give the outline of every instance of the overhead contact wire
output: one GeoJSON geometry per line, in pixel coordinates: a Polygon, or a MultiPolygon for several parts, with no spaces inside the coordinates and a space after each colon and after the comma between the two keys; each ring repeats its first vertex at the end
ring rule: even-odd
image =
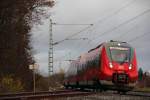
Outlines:
{"type": "Polygon", "coordinates": [[[93,38],[92,41],[102,36],[114,31],[115,30],[119,28],[124,25],[125,25],[138,18],[144,15],[145,15],[145,14],[150,12],[150,9],[149,9],[145,11],[130,19],[126,21],[111,29],[107,31],[106,31],[99,35],[93,38]]]}

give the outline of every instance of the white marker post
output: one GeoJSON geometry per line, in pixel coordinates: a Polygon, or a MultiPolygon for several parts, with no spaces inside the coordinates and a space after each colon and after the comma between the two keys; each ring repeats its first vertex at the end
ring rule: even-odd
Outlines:
{"type": "Polygon", "coordinates": [[[39,65],[37,64],[31,64],[33,65],[29,65],[29,69],[33,71],[33,92],[35,92],[35,69],[38,69],[39,65]]]}

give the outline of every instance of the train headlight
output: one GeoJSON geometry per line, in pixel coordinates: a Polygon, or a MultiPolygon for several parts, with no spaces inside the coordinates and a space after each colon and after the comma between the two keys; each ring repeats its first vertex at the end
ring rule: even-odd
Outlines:
{"type": "Polygon", "coordinates": [[[112,68],[113,68],[113,67],[112,63],[109,63],[109,67],[112,68]]]}
{"type": "Polygon", "coordinates": [[[132,64],[129,65],[129,70],[133,69],[132,68],[132,64]]]}

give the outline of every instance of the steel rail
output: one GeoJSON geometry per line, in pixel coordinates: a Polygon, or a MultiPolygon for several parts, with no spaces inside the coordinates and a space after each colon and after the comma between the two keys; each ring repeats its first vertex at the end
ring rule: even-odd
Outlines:
{"type": "Polygon", "coordinates": [[[136,91],[128,92],[125,94],[120,94],[113,92],[115,91],[111,92],[101,92],[103,93],[97,92],[87,91],[71,90],[57,90],[59,91],[47,92],[49,91],[34,92],[36,93],[32,92],[17,93],[15,94],[1,94],[0,96],[0,100],[17,100],[15,99],[20,100],[25,99],[29,100],[27,99],[33,99],[38,100],[36,99],[51,98],[57,98],[68,97],[81,96],[85,96],[95,94],[106,96],[113,95],[111,96],[120,95],[133,96],[146,97],[150,98],[150,93],[148,92],[144,92],[136,91]]]}
{"type": "Polygon", "coordinates": [[[5,99],[10,100],[17,100],[15,99],[19,100],[18,99],[20,100],[25,99],[29,100],[27,99],[33,99],[48,98],[52,98],[67,97],[78,96],[83,95],[81,96],[86,95],[93,94],[93,92],[85,92],[73,90],[64,90],[60,91],[48,92],[40,92],[32,93],[34,92],[23,93],[9,94],[0,95],[0,100],[7,100],[5,99]]]}
{"type": "Polygon", "coordinates": [[[145,92],[135,91],[131,91],[133,92],[129,92],[125,95],[135,96],[146,97],[150,97],[150,92],[145,92]]]}

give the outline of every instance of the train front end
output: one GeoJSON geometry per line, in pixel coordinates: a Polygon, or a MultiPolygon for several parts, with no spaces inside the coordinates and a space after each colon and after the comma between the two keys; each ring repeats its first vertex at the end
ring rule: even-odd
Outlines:
{"type": "MultiPolygon", "coordinates": [[[[102,51],[102,56],[101,56],[103,61],[102,62],[101,73],[100,77],[103,81],[100,82],[102,83],[106,83],[110,85],[110,88],[114,89],[127,91],[133,89],[133,88],[135,85],[138,78],[137,65],[136,57],[135,52],[135,50],[128,44],[124,42],[118,42],[112,41],[108,43],[106,43],[106,44],[102,51]]],[[[108,86],[107,87],[108,89],[108,86]]]]}

